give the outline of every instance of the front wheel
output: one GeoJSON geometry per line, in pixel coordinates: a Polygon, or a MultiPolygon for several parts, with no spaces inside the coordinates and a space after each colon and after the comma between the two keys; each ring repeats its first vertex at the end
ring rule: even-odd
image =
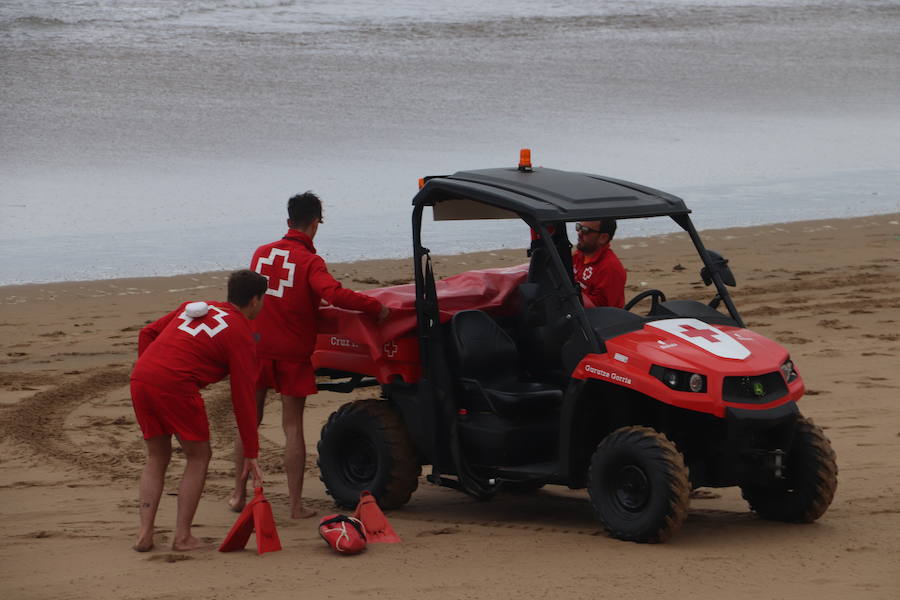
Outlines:
{"type": "Polygon", "coordinates": [[[795,423],[793,436],[785,464],[785,478],[769,485],[746,485],[741,487],[743,496],[753,511],[764,519],[800,523],[810,523],[822,516],[831,504],[837,485],[837,467],[835,454],[825,433],[809,419],[801,417],[795,423]]]}
{"type": "Polygon", "coordinates": [[[687,516],[691,488],[688,469],[680,452],[665,435],[647,427],[634,426],[617,429],[601,441],[592,457],[589,472],[588,490],[595,513],[599,521],[614,538],[645,543],[665,542],[681,527],[687,516]]]}
{"type": "Polygon", "coordinates": [[[416,453],[402,419],[388,402],[372,399],[364,399],[345,404],[332,414],[322,429],[317,447],[320,476],[328,492],[339,506],[351,508],[357,505],[361,491],[369,491],[374,495],[381,507],[387,509],[396,508],[406,503],[417,486],[421,470],[416,453]]]}

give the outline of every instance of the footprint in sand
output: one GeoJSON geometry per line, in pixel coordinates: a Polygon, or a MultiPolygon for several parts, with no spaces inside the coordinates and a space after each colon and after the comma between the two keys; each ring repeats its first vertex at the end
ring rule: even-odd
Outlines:
{"type": "Polygon", "coordinates": [[[833,329],[841,330],[854,328],[853,326],[845,324],[840,321],[836,319],[828,319],[826,320],[820,320],[817,324],[818,326],[833,329]]]}
{"type": "Polygon", "coordinates": [[[815,396],[824,394],[828,394],[831,392],[826,391],[811,389],[807,389],[805,393],[805,395],[810,396],[815,396]]]}
{"type": "Polygon", "coordinates": [[[813,340],[811,340],[797,336],[787,335],[778,335],[776,331],[776,340],[781,343],[789,345],[800,345],[809,343],[813,340]]]}
{"type": "Polygon", "coordinates": [[[358,283],[365,284],[371,284],[376,285],[381,284],[380,280],[370,277],[363,278],[355,278],[351,281],[358,283]]]}
{"type": "Polygon", "coordinates": [[[831,348],[826,348],[813,353],[816,357],[817,356],[829,358],[839,357],[843,355],[841,351],[831,348]]]}
{"type": "Polygon", "coordinates": [[[702,488],[694,489],[690,494],[690,498],[695,499],[708,500],[721,498],[721,494],[717,492],[710,490],[702,488]]]}
{"type": "Polygon", "coordinates": [[[152,561],[160,561],[169,563],[173,563],[193,559],[193,557],[185,554],[166,553],[164,554],[159,554],[150,556],[145,560],[152,561]]]}
{"type": "Polygon", "coordinates": [[[37,539],[41,539],[53,537],[59,534],[56,532],[51,532],[42,530],[42,531],[33,532],[26,535],[26,537],[37,539]]]}
{"type": "Polygon", "coordinates": [[[461,532],[460,528],[452,527],[445,527],[437,529],[424,531],[417,533],[417,537],[444,535],[456,534],[461,532]]]}
{"type": "Polygon", "coordinates": [[[877,339],[883,341],[895,341],[900,340],[900,334],[864,334],[863,337],[868,338],[877,339]]]}

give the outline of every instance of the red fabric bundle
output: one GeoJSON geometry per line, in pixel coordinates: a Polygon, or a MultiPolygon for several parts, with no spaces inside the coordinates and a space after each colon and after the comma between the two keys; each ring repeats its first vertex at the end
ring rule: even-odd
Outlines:
{"type": "Polygon", "coordinates": [[[343,554],[356,554],[364,550],[367,545],[367,539],[365,529],[361,521],[355,518],[337,514],[322,517],[319,527],[319,535],[337,552],[343,554]]]}

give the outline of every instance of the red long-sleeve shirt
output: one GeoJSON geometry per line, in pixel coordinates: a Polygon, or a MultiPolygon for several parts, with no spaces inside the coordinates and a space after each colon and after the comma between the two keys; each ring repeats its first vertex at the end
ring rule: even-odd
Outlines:
{"type": "Polygon", "coordinates": [[[573,255],[573,267],[576,281],[581,287],[583,296],[591,301],[596,306],[624,307],[624,289],[626,281],[626,271],[618,258],[608,244],[587,260],[581,251],[576,251],[573,255]]]}
{"type": "Polygon", "coordinates": [[[302,232],[291,229],[282,239],[258,248],[251,259],[251,269],[267,277],[269,285],[262,311],[254,321],[254,329],[260,334],[257,352],[261,358],[304,362],[309,360],[314,350],[317,332],[317,314],[322,299],[340,308],[360,311],[376,318],[381,308],[381,303],[371,297],[346,289],[328,272],[324,260],[316,254],[311,238],[302,232]]]}
{"type": "Polygon", "coordinates": [[[233,408],[246,457],[257,458],[259,448],[255,394],[255,384],[258,371],[254,340],[249,321],[233,304],[209,301],[209,310],[206,316],[192,319],[185,314],[187,303],[140,330],[138,344],[138,357],[130,378],[175,392],[182,390],[190,394],[229,375],[233,408]]]}

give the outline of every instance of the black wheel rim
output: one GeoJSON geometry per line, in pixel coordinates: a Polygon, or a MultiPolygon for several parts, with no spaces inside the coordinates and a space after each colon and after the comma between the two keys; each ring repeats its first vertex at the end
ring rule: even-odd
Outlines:
{"type": "Polygon", "coordinates": [[[347,440],[342,444],[343,448],[341,466],[342,464],[342,475],[347,482],[359,486],[364,486],[373,481],[377,472],[377,450],[372,440],[363,436],[356,436],[347,440]]]}
{"type": "Polygon", "coordinates": [[[642,511],[650,500],[651,488],[649,480],[643,470],[634,465],[625,465],[619,469],[615,476],[612,495],[618,505],[626,511],[633,513],[642,511]]]}

